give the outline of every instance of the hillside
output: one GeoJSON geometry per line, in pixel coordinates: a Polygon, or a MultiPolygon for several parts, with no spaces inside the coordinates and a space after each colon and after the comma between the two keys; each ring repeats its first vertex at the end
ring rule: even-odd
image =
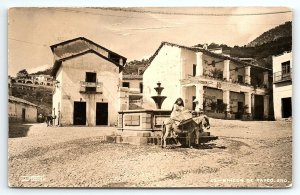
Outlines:
{"type": "Polygon", "coordinates": [[[149,62],[149,59],[142,59],[141,61],[137,60],[135,60],[128,62],[124,68],[123,73],[123,75],[133,74],[137,75],[138,74],[143,74],[144,68],[149,62]]]}
{"type": "Polygon", "coordinates": [[[275,41],[279,39],[288,37],[292,37],[292,23],[293,22],[289,21],[265,32],[256,38],[248,44],[247,43],[247,47],[251,47],[260,46],[260,45],[275,41]]]}
{"type": "Polygon", "coordinates": [[[32,75],[51,75],[52,69],[53,68],[49,68],[47,69],[33,73],[30,74],[32,75]]]}
{"type": "Polygon", "coordinates": [[[39,106],[38,113],[41,113],[45,115],[51,113],[52,105],[52,90],[51,88],[39,87],[35,88],[35,90],[28,92],[28,90],[22,89],[18,89],[18,88],[13,86],[12,89],[12,95],[16,97],[24,99],[39,106]]]}
{"type": "MultiPolygon", "coordinates": [[[[248,45],[231,47],[225,44],[220,44],[212,43],[208,45],[208,49],[222,48],[224,54],[228,54],[233,57],[246,58],[253,58],[257,61],[258,65],[270,68],[272,68],[272,56],[280,54],[286,51],[292,51],[292,37],[288,36],[291,31],[291,22],[287,22],[274,28],[267,31],[250,43],[248,45]],[[254,45],[256,46],[249,46],[254,45]]],[[[198,44],[194,46],[200,47],[204,46],[203,44],[198,44]]]]}

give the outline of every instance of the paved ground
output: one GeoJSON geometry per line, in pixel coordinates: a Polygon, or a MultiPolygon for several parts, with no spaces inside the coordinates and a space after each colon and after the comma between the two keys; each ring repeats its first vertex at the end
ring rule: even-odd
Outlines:
{"type": "MultiPolygon", "coordinates": [[[[45,124],[37,124],[25,126],[26,133],[9,139],[9,176],[9,185],[15,187],[142,187],[266,187],[281,187],[290,186],[292,181],[292,123],[287,121],[265,122],[216,120],[211,120],[211,133],[219,136],[219,140],[214,141],[197,149],[182,148],[168,149],[162,149],[157,146],[137,146],[122,144],[112,144],[103,142],[103,135],[112,133],[115,129],[70,127],[58,128],[46,128],[45,124]]],[[[24,125],[14,125],[11,129],[22,129],[24,125]]]]}

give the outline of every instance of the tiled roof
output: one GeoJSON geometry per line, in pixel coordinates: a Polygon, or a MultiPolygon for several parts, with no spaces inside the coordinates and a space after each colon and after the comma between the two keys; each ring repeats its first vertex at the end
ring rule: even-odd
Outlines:
{"type": "Polygon", "coordinates": [[[123,56],[121,56],[121,55],[114,52],[96,43],[84,37],[79,37],[72,39],[61,42],[50,46],[50,47],[53,53],[55,47],[56,48],[58,46],[64,45],[69,43],[74,42],[78,40],[82,40],[91,44],[95,45],[95,46],[104,50],[108,52],[108,53],[112,53],[116,55],[125,59],[126,62],[126,58],[123,56]]]}
{"type": "Polygon", "coordinates": [[[8,100],[9,98],[9,102],[14,102],[26,104],[31,106],[38,107],[38,106],[30,102],[23,99],[12,96],[9,96],[8,100]]]}
{"type": "Polygon", "coordinates": [[[271,69],[260,66],[256,64],[249,63],[244,61],[242,61],[238,58],[236,58],[221,54],[210,51],[202,48],[196,47],[190,47],[181,45],[168,42],[162,42],[158,49],[155,52],[150,58],[149,64],[145,67],[147,68],[148,67],[159,52],[161,48],[165,45],[169,45],[169,46],[181,48],[189,50],[196,52],[201,52],[209,56],[219,58],[219,59],[230,60],[237,63],[247,66],[249,66],[254,67],[271,71],[271,69]]]}
{"type": "Polygon", "coordinates": [[[74,39],[68,40],[54,45],[50,45],[51,51],[57,55],[59,59],[55,60],[51,74],[53,76],[55,76],[60,66],[62,61],[63,61],[76,57],[89,53],[93,53],[107,60],[120,67],[121,71],[126,63],[127,58],[124,57],[88,39],[84,37],[79,37],[74,39]],[[73,42],[77,44],[76,45],[68,46],[58,49],[54,50],[59,46],[62,46],[73,42]],[[113,58],[122,59],[123,61],[123,65],[120,65],[118,61],[112,60],[113,58]],[[108,56],[104,56],[103,54],[99,52],[97,48],[104,51],[108,53],[108,56]],[[79,40],[81,40],[81,41],[77,43],[75,42],[79,40]],[[69,55],[64,55],[67,54],[69,55]],[[113,56],[115,57],[110,57],[113,56]]]}

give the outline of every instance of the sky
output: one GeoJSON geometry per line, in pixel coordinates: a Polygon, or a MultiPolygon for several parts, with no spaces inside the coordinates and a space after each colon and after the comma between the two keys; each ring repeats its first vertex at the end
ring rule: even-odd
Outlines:
{"type": "Polygon", "coordinates": [[[156,8],[71,8],[13,8],[9,10],[8,23],[8,74],[14,76],[20,69],[27,69],[29,73],[34,72],[48,68],[53,65],[53,55],[49,46],[60,42],[78,37],[85,37],[123,56],[127,57],[128,61],[141,59],[150,57],[159,46],[162,41],[166,41],[188,46],[192,46],[201,43],[213,43],[226,44],[232,46],[237,45],[241,46],[248,43],[266,31],[287,21],[292,21],[292,14],[288,8],[284,7],[230,7],[222,8],[214,7],[156,8]]]}

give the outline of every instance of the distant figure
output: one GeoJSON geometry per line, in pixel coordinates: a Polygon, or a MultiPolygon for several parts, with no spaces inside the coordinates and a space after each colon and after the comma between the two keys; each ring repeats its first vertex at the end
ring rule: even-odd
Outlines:
{"type": "Polygon", "coordinates": [[[47,125],[47,128],[49,126],[53,126],[53,119],[56,119],[56,116],[53,117],[52,115],[48,115],[47,117],[46,115],[46,120],[45,121],[47,125]]]}
{"type": "Polygon", "coordinates": [[[38,121],[39,123],[43,123],[44,121],[44,116],[40,113],[38,116],[38,121]]]}

